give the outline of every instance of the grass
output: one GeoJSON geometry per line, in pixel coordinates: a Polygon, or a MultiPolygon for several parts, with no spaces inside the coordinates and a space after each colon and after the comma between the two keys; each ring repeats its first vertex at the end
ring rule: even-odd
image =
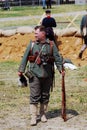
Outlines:
{"type": "MultiPolygon", "coordinates": [[[[21,96],[26,97],[24,96],[28,97],[28,92],[29,94],[28,88],[22,89],[17,86],[17,75],[18,63],[7,61],[9,62],[0,63],[0,70],[2,70],[0,73],[0,91],[1,97],[0,97],[2,104],[1,102],[0,107],[2,110],[7,108],[7,110],[9,106],[10,108],[17,107],[19,104],[24,102],[24,99],[22,102],[21,97],[21,96]],[[11,98],[11,102],[9,101],[11,98]],[[20,102],[18,105],[18,101],[20,102]],[[5,103],[8,102],[7,104],[5,103]],[[3,106],[5,105],[6,107],[3,106]]],[[[87,102],[86,93],[86,81],[85,83],[83,79],[84,79],[87,77],[86,70],[87,72],[87,67],[83,67],[83,68],[77,70],[70,72],[72,71],[67,70],[66,75],[66,86],[67,96],[69,100],[67,102],[67,106],[70,107],[71,105],[72,109],[74,107],[73,102],[77,103],[76,104],[76,108],[78,111],[78,107],[79,108],[77,104],[81,105],[81,104],[85,104],[87,102]],[[71,103],[72,105],[69,104],[71,103]]],[[[33,7],[29,6],[23,6],[21,7],[12,7],[10,11],[6,11],[0,10],[0,17],[2,18],[11,17],[30,16],[36,15],[41,16],[44,12],[44,11],[41,6],[37,6],[33,7]]],[[[56,88],[55,86],[54,91],[51,95],[50,109],[53,108],[53,104],[55,104],[55,107],[58,107],[58,103],[61,108],[61,85],[60,81],[61,79],[58,73],[56,73],[56,88]],[[56,97],[55,95],[56,93],[56,97]]],[[[77,11],[81,11],[86,9],[87,8],[86,5],[77,5],[71,4],[69,5],[63,5],[53,6],[52,9],[51,8],[53,14],[56,13],[56,14],[59,13],[77,11]]],[[[32,26],[36,24],[37,24],[39,19],[34,19],[34,18],[31,20],[23,20],[15,22],[16,21],[8,22],[0,22],[0,27],[16,26],[23,25],[28,25],[32,26]]],[[[56,20],[62,21],[60,20],[64,18],[62,18],[58,19],[56,16],[56,20]]],[[[79,17],[78,24],[80,20],[80,18],[79,17]]],[[[82,107],[85,106],[83,105],[82,105],[82,107]]],[[[71,19],[73,18],[71,17],[70,17],[71,19]]],[[[82,110],[79,111],[82,112],[82,110]]]]}
{"type": "MultiPolygon", "coordinates": [[[[35,7],[29,6],[24,6],[18,7],[20,6],[16,7],[12,7],[11,10],[6,11],[4,10],[5,11],[1,10],[0,12],[0,16],[1,18],[8,17],[12,17],[25,16],[42,15],[44,13],[44,9],[43,11],[42,6],[33,6],[35,7]]],[[[87,5],[82,5],[68,4],[69,5],[66,4],[62,5],[52,6],[52,10],[51,8],[52,13],[61,13],[65,12],[80,11],[85,10],[87,7],[87,5]]]]}
{"type": "MultiPolygon", "coordinates": [[[[14,26],[25,26],[23,25],[33,26],[37,25],[39,21],[41,16],[43,15],[44,11],[42,8],[42,6],[33,6],[35,7],[29,6],[23,6],[19,7],[12,7],[11,10],[7,11],[0,10],[0,18],[16,17],[25,16],[30,16],[28,17],[35,16],[40,16],[39,18],[35,18],[28,20],[30,19],[26,20],[28,19],[21,20],[17,20],[16,23],[14,19],[14,21],[11,21],[7,22],[9,21],[0,22],[0,28],[10,27],[10,28],[14,26]]],[[[68,5],[59,5],[55,6],[53,5],[51,10],[52,12],[52,14],[58,14],[67,12],[84,11],[87,7],[86,7],[87,5],[79,5],[72,4],[68,5]]],[[[58,21],[58,22],[66,20],[65,16],[63,17],[55,17],[56,21],[58,21]]],[[[79,24],[80,19],[81,21],[81,16],[80,16],[77,21],[77,24],[79,24]]],[[[60,26],[60,24],[58,24],[58,29],[60,26]]]]}
{"type": "MultiPolygon", "coordinates": [[[[20,113],[21,117],[21,118],[25,118],[25,116],[29,118],[29,110],[29,89],[28,87],[24,88],[18,87],[18,77],[17,72],[19,64],[18,62],[13,62],[10,61],[6,62],[0,62],[0,105],[0,117],[1,119],[5,119],[7,117],[12,113],[14,113],[18,116],[20,113]],[[26,112],[28,114],[25,114],[25,110],[26,112]]],[[[84,80],[87,79],[87,66],[83,66],[85,67],[81,67],[76,70],[70,71],[72,70],[66,70],[65,82],[66,90],[66,103],[67,111],[69,111],[71,110],[76,112],[80,114],[85,114],[86,111],[87,113],[87,82],[84,80]]],[[[0,11],[0,17],[16,17],[23,16],[38,15],[42,15],[44,11],[42,8],[43,7],[11,7],[13,8],[9,11],[0,11]]],[[[49,111],[54,110],[60,110],[61,108],[61,95],[62,97],[61,88],[61,77],[57,70],[55,74],[55,87],[53,92],[52,92],[50,96],[49,111]]],[[[84,10],[86,9],[86,5],[61,5],[59,6],[53,6],[52,11],[52,13],[61,13],[63,12],[84,10]]],[[[30,21],[27,20],[23,21],[23,20],[19,22],[18,20],[15,24],[15,22],[5,22],[1,23],[0,21],[0,27],[4,28],[10,26],[8,27],[23,25],[32,25],[32,26],[37,23],[38,23],[38,19],[34,19],[30,21]]]]}
{"type": "MultiPolygon", "coordinates": [[[[79,68],[76,70],[70,71],[72,70],[66,70],[65,82],[66,90],[66,99],[67,109],[70,109],[75,110],[79,113],[82,113],[87,112],[87,98],[86,96],[87,92],[86,88],[87,84],[84,79],[87,78],[87,72],[86,74],[87,68],[87,66],[81,68],[79,68]]],[[[53,107],[55,103],[55,108],[56,108],[60,107],[61,109],[61,93],[62,95],[61,90],[61,78],[57,72],[56,73],[56,86],[53,93],[52,93],[50,101],[51,101],[51,103],[50,107],[53,109],[51,105],[53,104],[53,107]]]]}
{"type": "MultiPolygon", "coordinates": [[[[1,72],[0,73],[0,114],[1,118],[2,118],[8,115],[13,111],[16,113],[22,108],[26,107],[27,109],[29,106],[29,88],[27,87],[24,88],[18,87],[18,83],[17,81],[18,77],[17,75],[17,71],[19,64],[20,63],[12,62],[0,62],[0,68],[1,72]]],[[[66,90],[66,104],[68,112],[70,110],[72,110],[77,112],[80,114],[87,112],[87,83],[85,80],[86,77],[87,79],[87,66],[83,66],[85,67],[78,68],[77,70],[70,71],[72,70],[66,70],[65,82],[66,90]]],[[[55,84],[54,91],[51,93],[49,107],[49,111],[54,110],[62,109],[61,108],[61,98],[62,94],[61,89],[61,77],[57,70],[55,76],[55,84]]]]}
{"type": "Polygon", "coordinates": [[[18,77],[17,75],[18,63],[12,62],[8,62],[2,63],[4,62],[0,63],[0,70],[3,70],[0,73],[0,112],[4,114],[3,111],[6,111],[4,112],[8,111],[8,113],[11,111],[19,109],[22,106],[20,105],[24,105],[25,103],[24,99],[25,100],[26,99],[28,100],[29,91],[28,88],[24,89],[22,89],[19,87],[18,86],[18,81],[17,83],[18,77]]]}

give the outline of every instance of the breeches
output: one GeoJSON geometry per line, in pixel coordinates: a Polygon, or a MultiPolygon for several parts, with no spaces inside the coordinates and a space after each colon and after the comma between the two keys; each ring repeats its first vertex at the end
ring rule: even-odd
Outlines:
{"type": "Polygon", "coordinates": [[[53,81],[49,78],[39,78],[35,76],[34,77],[33,79],[29,79],[30,93],[30,104],[35,104],[40,102],[41,103],[48,103],[49,101],[50,93],[50,89],[52,82],[53,81]]]}

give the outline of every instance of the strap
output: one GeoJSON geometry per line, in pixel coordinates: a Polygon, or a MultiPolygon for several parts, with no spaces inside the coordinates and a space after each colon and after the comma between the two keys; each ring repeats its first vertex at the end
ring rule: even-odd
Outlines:
{"type": "Polygon", "coordinates": [[[33,64],[32,68],[34,68],[34,65],[37,63],[42,51],[45,46],[45,44],[44,44],[41,49],[38,55],[35,60],[34,64],[33,64]]]}
{"type": "Polygon", "coordinates": [[[32,49],[35,43],[36,42],[32,42],[31,49],[32,49]]]}
{"type": "MultiPolygon", "coordinates": [[[[54,42],[53,41],[49,41],[50,45],[50,55],[53,55],[53,46],[54,42]]],[[[31,43],[31,48],[30,53],[32,56],[32,52],[35,42],[34,41],[32,42],[31,43]]]]}
{"type": "Polygon", "coordinates": [[[50,41],[50,54],[53,55],[53,46],[54,42],[52,41],[50,41]]]}
{"type": "Polygon", "coordinates": [[[32,42],[31,40],[31,46],[30,53],[32,56],[32,52],[35,42],[34,41],[32,42]]]}

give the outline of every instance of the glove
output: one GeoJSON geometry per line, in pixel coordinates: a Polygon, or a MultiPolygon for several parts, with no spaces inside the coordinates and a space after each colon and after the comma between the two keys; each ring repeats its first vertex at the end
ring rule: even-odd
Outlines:
{"type": "Polygon", "coordinates": [[[27,88],[27,81],[24,75],[21,75],[20,80],[20,81],[22,84],[22,86],[26,86],[27,88]]]}
{"type": "Polygon", "coordinates": [[[27,87],[28,83],[27,85],[27,81],[24,75],[22,74],[24,73],[18,72],[19,80],[18,78],[19,85],[23,87],[23,86],[27,87]]]}

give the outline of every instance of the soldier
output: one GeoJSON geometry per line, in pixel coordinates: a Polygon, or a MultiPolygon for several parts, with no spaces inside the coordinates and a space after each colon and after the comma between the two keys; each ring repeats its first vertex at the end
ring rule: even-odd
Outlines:
{"type": "Polygon", "coordinates": [[[51,10],[51,0],[46,0],[47,9],[50,8],[51,10]]]}
{"type": "Polygon", "coordinates": [[[42,0],[42,5],[44,10],[46,7],[46,0],[42,0]]]}
{"type": "Polygon", "coordinates": [[[58,69],[61,74],[64,74],[64,72],[62,72],[62,62],[63,62],[62,58],[59,53],[54,43],[55,42],[50,42],[49,39],[46,39],[46,35],[45,28],[42,26],[36,26],[35,29],[35,36],[36,40],[35,41],[31,41],[26,50],[24,54],[23,58],[19,67],[18,74],[20,76],[22,76],[25,71],[25,69],[28,62],[29,64],[29,68],[27,73],[25,74],[27,75],[29,79],[30,93],[30,108],[31,120],[30,125],[32,125],[32,126],[37,124],[37,115],[38,103],[40,103],[40,118],[42,122],[47,122],[47,119],[45,113],[46,112],[49,101],[50,94],[50,90],[52,85],[53,74],[53,70],[54,60],[58,69]]]}
{"type": "Polygon", "coordinates": [[[51,11],[50,10],[46,10],[45,13],[46,13],[46,17],[44,18],[43,19],[41,25],[45,26],[46,30],[47,39],[48,38],[51,40],[55,41],[54,30],[53,32],[53,27],[56,27],[57,26],[56,23],[55,19],[52,17],[51,16],[51,11]]]}
{"type": "MultiPolygon", "coordinates": [[[[79,54],[79,58],[82,58],[82,55],[84,51],[87,47],[87,14],[83,16],[81,22],[80,28],[83,40],[84,40],[84,43],[82,47],[81,46],[81,50],[79,54]]],[[[87,11],[87,10],[86,9],[86,11],[87,11]]]]}

